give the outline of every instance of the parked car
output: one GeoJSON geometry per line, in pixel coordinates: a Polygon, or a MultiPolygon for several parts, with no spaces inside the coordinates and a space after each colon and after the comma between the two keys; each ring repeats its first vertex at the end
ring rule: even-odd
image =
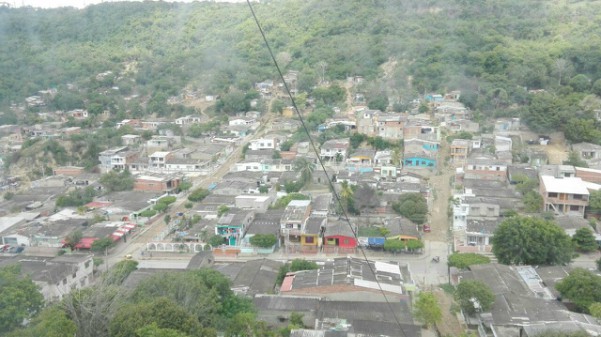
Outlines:
{"type": "Polygon", "coordinates": [[[423,232],[431,232],[431,229],[430,225],[426,224],[424,224],[422,228],[423,230],[423,232]]]}

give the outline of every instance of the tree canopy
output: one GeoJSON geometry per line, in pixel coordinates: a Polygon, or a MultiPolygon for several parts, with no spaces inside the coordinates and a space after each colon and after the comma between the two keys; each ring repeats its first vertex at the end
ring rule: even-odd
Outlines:
{"type": "Polygon", "coordinates": [[[428,208],[426,199],[422,194],[418,193],[405,193],[400,196],[398,201],[393,204],[393,209],[399,214],[405,217],[413,222],[417,224],[423,224],[427,219],[428,208]]]}
{"type": "Polygon", "coordinates": [[[468,269],[471,265],[484,264],[490,263],[490,259],[486,256],[480,254],[474,253],[454,253],[448,256],[448,266],[455,267],[461,269],[468,269]]]}
{"type": "Polygon", "coordinates": [[[489,310],[494,302],[495,298],[494,294],[489,286],[479,281],[471,280],[462,280],[458,285],[455,291],[455,297],[462,309],[469,314],[473,314],[478,311],[483,312],[489,310]]]}
{"type": "Polygon", "coordinates": [[[601,277],[587,270],[580,268],[576,268],[569,273],[569,275],[557,283],[555,287],[561,294],[563,298],[567,299],[575,305],[577,309],[588,314],[589,307],[594,303],[601,302],[601,277]]]}
{"type": "Polygon", "coordinates": [[[541,264],[546,265],[565,264],[571,261],[574,248],[570,238],[561,227],[550,221],[535,217],[514,216],[503,221],[498,227],[494,234],[492,241],[493,247],[492,251],[500,263],[507,264],[530,264],[537,265],[541,264]]]}
{"type": "Polygon", "coordinates": [[[21,275],[21,271],[19,265],[12,265],[0,268],[0,333],[4,334],[19,326],[24,320],[28,320],[34,316],[42,307],[43,303],[43,298],[34,282],[28,277],[21,275]]]}

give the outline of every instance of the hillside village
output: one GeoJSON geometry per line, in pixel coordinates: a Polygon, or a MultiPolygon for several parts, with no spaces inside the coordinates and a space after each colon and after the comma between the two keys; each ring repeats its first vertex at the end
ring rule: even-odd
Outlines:
{"type": "MultiPolygon", "coordinates": [[[[14,168],[6,164],[0,233],[3,266],[17,261],[40,288],[46,302],[60,300],[71,291],[92,285],[104,268],[124,258],[138,260],[138,268],[125,283],[126,288],[159,271],[211,267],[231,278],[233,292],[252,298],[258,310],[258,318],[274,326],[286,325],[288,313],[302,313],[305,326],[313,328],[315,336],[329,336],[328,330],[351,335],[399,336],[397,319],[408,336],[431,336],[414,318],[411,309],[416,294],[435,285],[460,282],[462,278],[481,280],[492,287],[497,299],[490,310],[477,315],[452,315],[458,326],[504,336],[534,336],[541,326],[556,325],[571,331],[583,330],[601,332],[601,327],[592,316],[570,312],[550,285],[569,274],[570,266],[507,266],[495,263],[474,267],[467,271],[446,267],[448,253],[477,253],[492,258],[492,237],[500,223],[513,214],[541,214],[554,220],[569,236],[596,223],[589,207],[589,195],[601,188],[601,146],[586,143],[574,144],[568,150],[562,140],[546,135],[533,136],[516,118],[500,118],[484,126],[474,120],[471,111],[460,102],[460,91],[417,97],[408,111],[381,111],[367,108],[363,95],[355,95],[351,107],[332,110],[332,116],[311,130],[311,140],[297,136],[304,131],[293,107],[285,107],[281,113],[254,111],[241,113],[204,131],[199,138],[184,137],[188,128],[209,123],[213,120],[203,113],[172,119],[125,119],[115,125],[115,130],[126,130],[118,145],[98,152],[95,168],[57,164],[51,153],[45,153],[47,167],[39,179],[30,180],[32,167],[14,168]],[[276,287],[277,274],[285,262],[295,259],[317,261],[318,269],[287,273],[276,287]],[[570,150],[589,166],[568,165],[547,154],[550,146],[564,148],[564,160],[570,150]],[[103,177],[111,174],[132,179],[131,189],[118,191],[102,183],[103,177]],[[58,207],[61,196],[85,197],[89,198],[79,206],[58,207]],[[103,250],[93,250],[94,241],[110,240],[103,250]],[[168,125],[174,125],[185,131],[177,135],[168,125]],[[543,316],[537,309],[542,306],[549,308],[543,316]],[[386,303],[393,302],[393,313],[386,303]]],[[[37,142],[58,141],[91,131],[67,125],[69,121],[90,118],[86,109],[65,112],[47,112],[53,121],[29,126],[6,125],[0,129],[5,158],[37,142]]],[[[272,80],[255,84],[264,101],[279,94],[272,80]]],[[[43,107],[52,90],[28,98],[23,104],[43,107]]],[[[348,78],[346,85],[352,88],[360,78],[348,78]]],[[[291,336],[303,336],[303,330],[293,330],[291,336]]],[[[594,231],[596,241],[601,242],[601,234],[594,231]]],[[[172,99],[184,100],[184,95],[172,99]]]]}

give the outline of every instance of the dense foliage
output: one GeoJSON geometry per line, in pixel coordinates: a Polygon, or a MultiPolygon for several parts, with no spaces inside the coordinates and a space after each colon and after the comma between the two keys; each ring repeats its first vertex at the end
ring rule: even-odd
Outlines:
{"type": "Polygon", "coordinates": [[[556,289],[560,292],[563,298],[567,299],[575,305],[578,310],[588,313],[589,307],[594,303],[601,302],[601,277],[587,270],[580,268],[575,268],[570,274],[555,285],[556,289]]]}
{"type": "Polygon", "coordinates": [[[274,246],[277,242],[277,237],[273,234],[256,234],[249,239],[251,245],[258,247],[265,248],[270,248],[274,246]]]}
{"type": "Polygon", "coordinates": [[[421,322],[427,327],[435,324],[440,322],[442,318],[442,311],[434,293],[430,292],[420,292],[414,305],[414,316],[417,320],[421,322]]]}
{"type": "Polygon", "coordinates": [[[474,253],[454,253],[448,256],[448,266],[455,267],[461,269],[468,269],[472,265],[482,264],[486,264],[490,263],[490,258],[486,256],[480,254],[474,253]]]}
{"type": "MultiPolygon", "coordinates": [[[[600,29],[595,20],[601,12],[601,3],[505,0],[501,3],[490,1],[437,0],[425,2],[382,0],[365,5],[364,1],[282,1],[253,4],[283,70],[299,70],[296,90],[311,95],[317,105],[335,105],[344,100],[344,90],[338,85],[318,85],[358,74],[367,80],[360,90],[365,93],[368,105],[373,108],[401,107],[417,93],[436,92],[449,88],[462,90],[461,101],[482,116],[521,116],[534,131],[563,130],[570,141],[601,142],[598,122],[591,113],[600,106],[601,68],[597,51],[601,45],[600,29]],[[388,79],[379,79],[384,69],[388,79]]],[[[251,89],[254,83],[275,78],[275,71],[245,4],[138,2],[119,2],[90,6],[83,10],[67,9],[43,10],[24,8],[0,10],[0,73],[4,74],[0,87],[0,105],[5,107],[41,90],[57,88],[48,100],[47,107],[54,110],[87,109],[93,121],[105,111],[110,112],[112,121],[149,114],[160,116],[191,114],[187,107],[168,103],[168,98],[180,94],[184,88],[221,96],[215,109],[225,114],[249,110],[249,101],[257,95],[251,89]]],[[[2,115],[2,124],[19,119],[36,122],[38,106],[21,113],[9,112],[2,115]]],[[[88,121],[69,120],[73,125],[90,126],[88,121]]]]}
{"type": "Polygon", "coordinates": [[[476,280],[462,280],[458,285],[455,291],[455,297],[462,309],[469,314],[473,314],[477,312],[485,312],[489,310],[494,302],[495,298],[494,294],[488,285],[476,280]]]}
{"type": "Polygon", "coordinates": [[[492,241],[493,247],[492,251],[500,263],[507,264],[513,264],[552,265],[569,263],[571,261],[574,248],[570,238],[561,227],[550,221],[534,217],[525,217],[515,216],[507,219],[501,223],[495,232],[492,241]]]}
{"type": "Polygon", "coordinates": [[[392,204],[393,209],[399,214],[405,217],[413,222],[417,224],[423,224],[427,219],[428,207],[427,202],[425,198],[422,194],[418,193],[405,193],[400,196],[398,201],[392,204]]]}
{"type": "Polygon", "coordinates": [[[43,302],[43,296],[39,293],[38,288],[30,278],[22,276],[19,265],[13,265],[0,268],[0,334],[4,334],[19,326],[24,320],[28,320],[32,317],[42,308],[43,302]]]}

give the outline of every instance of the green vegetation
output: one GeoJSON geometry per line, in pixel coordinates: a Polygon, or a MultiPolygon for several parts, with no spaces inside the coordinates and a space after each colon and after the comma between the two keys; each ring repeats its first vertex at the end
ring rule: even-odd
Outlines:
{"type": "Polygon", "coordinates": [[[99,180],[99,183],[110,192],[117,191],[123,191],[132,190],[134,186],[135,179],[128,170],[125,170],[121,172],[111,171],[102,175],[99,180]]]}
{"type": "Polygon", "coordinates": [[[414,305],[414,315],[417,320],[421,322],[427,327],[432,326],[441,321],[442,317],[442,312],[439,304],[434,294],[430,292],[420,292],[414,305]]]}
{"type": "Polygon", "coordinates": [[[593,233],[592,228],[584,227],[577,230],[576,231],[572,238],[576,250],[583,252],[592,252],[598,250],[599,246],[597,242],[593,233]]]}
{"type": "Polygon", "coordinates": [[[96,197],[96,192],[93,187],[87,187],[85,188],[72,190],[66,194],[59,196],[56,201],[56,207],[77,207],[82,206],[92,201],[95,195],[96,197]]]}
{"type": "Polygon", "coordinates": [[[427,218],[428,209],[427,202],[425,198],[422,194],[418,193],[405,193],[400,196],[398,201],[393,204],[394,211],[408,219],[417,224],[422,224],[426,222],[427,218]]]}
{"type": "Polygon", "coordinates": [[[494,302],[495,298],[494,294],[489,286],[479,281],[471,280],[462,280],[458,285],[455,291],[455,298],[463,310],[472,315],[478,311],[483,312],[488,311],[494,302]]]}
{"type": "Polygon", "coordinates": [[[98,252],[103,253],[108,249],[114,246],[115,242],[110,238],[106,237],[94,241],[91,246],[91,250],[95,252],[98,252]]]}
{"type": "Polygon", "coordinates": [[[286,207],[292,200],[308,200],[311,198],[310,197],[303,194],[297,193],[291,193],[281,198],[280,198],[275,202],[271,208],[276,209],[282,209],[286,207]]]}
{"type": "Polygon", "coordinates": [[[277,237],[273,234],[256,234],[249,239],[251,245],[258,247],[265,248],[270,248],[274,246],[277,242],[277,237]]]}
{"type": "Polygon", "coordinates": [[[500,263],[507,264],[555,265],[568,263],[572,260],[573,246],[572,241],[562,228],[550,221],[545,220],[541,218],[515,216],[507,219],[500,224],[494,234],[492,241],[493,247],[492,251],[500,263]]]}
{"type": "Polygon", "coordinates": [[[201,201],[209,195],[210,193],[211,192],[206,189],[202,188],[198,188],[191,192],[189,196],[188,195],[188,200],[194,202],[199,202],[201,201]]]}
{"type": "Polygon", "coordinates": [[[482,264],[486,264],[490,263],[490,259],[486,256],[480,254],[474,253],[454,253],[448,256],[448,266],[455,267],[459,269],[468,269],[472,265],[482,264]]]}
{"type": "Polygon", "coordinates": [[[315,262],[302,259],[295,259],[290,263],[288,263],[281,267],[280,267],[276,281],[276,285],[281,285],[285,277],[288,272],[293,272],[305,270],[312,270],[320,268],[315,262]]]}
{"type": "Polygon", "coordinates": [[[590,306],[594,303],[601,303],[601,277],[587,270],[581,268],[577,268],[572,270],[569,275],[557,283],[555,287],[561,294],[563,298],[567,299],[575,305],[578,310],[587,313],[590,306]]]}
{"type": "Polygon", "coordinates": [[[0,303],[0,334],[4,334],[21,325],[24,320],[30,319],[37,314],[42,307],[43,303],[43,298],[34,282],[28,277],[21,275],[21,271],[19,265],[13,265],[0,268],[0,303]]]}
{"type": "Polygon", "coordinates": [[[141,217],[145,217],[149,218],[155,216],[157,213],[157,211],[153,209],[149,209],[142,211],[140,214],[141,217]]]}

